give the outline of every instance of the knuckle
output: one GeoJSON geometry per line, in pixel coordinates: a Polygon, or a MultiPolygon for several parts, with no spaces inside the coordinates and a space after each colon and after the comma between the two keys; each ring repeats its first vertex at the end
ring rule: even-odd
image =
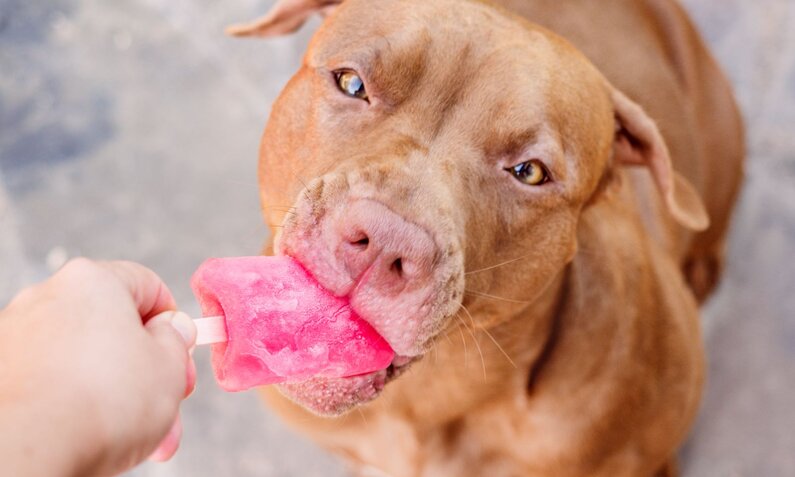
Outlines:
{"type": "Polygon", "coordinates": [[[45,284],[49,289],[53,290],[56,294],[67,292],[73,295],[76,294],[83,296],[89,292],[89,290],[97,287],[107,290],[107,288],[113,281],[109,271],[99,262],[81,257],[73,259],[68,262],[49,280],[45,284]]]}
{"type": "Polygon", "coordinates": [[[76,275],[79,276],[96,273],[100,268],[97,262],[96,262],[84,257],[79,257],[70,260],[64,265],[58,274],[72,276],[76,275]]]}
{"type": "Polygon", "coordinates": [[[105,265],[112,268],[120,273],[123,273],[130,276],[139,276],[143,274],[147,274],[149,271],[149,269],[138,263],[132,261],[124,260],[115,260],[111,261],[105,262],[105,265]]]}
{"type": "Polygon", "coordinates": [[[117,260],[115,261],[109,262],[120,266],[132,268],[141,268],[143,267],[139,264],[135,262],[127,260],[117,260]]]}

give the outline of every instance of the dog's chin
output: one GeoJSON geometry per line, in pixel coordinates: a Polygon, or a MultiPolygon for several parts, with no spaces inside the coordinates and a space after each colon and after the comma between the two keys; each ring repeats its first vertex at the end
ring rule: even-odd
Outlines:
{"type": "Polygon", "coordinates": [[[295,403],[320,416],[331,417],[343,415],[357,406],[370,402],[379,396],[387,384],[401,375],[418,357],[407,357],[397,356],[388,368],[361,375],[342,378],[314,378],[306,381],[291,383],[285,383],[278,386],[281,392],[295,403]]]}

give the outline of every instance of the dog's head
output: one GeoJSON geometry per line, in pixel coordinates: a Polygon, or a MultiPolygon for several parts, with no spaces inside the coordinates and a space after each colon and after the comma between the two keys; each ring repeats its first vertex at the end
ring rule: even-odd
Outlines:
{"type": "MultiPolygon", "coordinates": [[[[406,363],[426,352],[440,333],[461,323],[456,315],[464,304],[473,312],[474,326],[489,326],[517,315],[537,298],[576,254],[578,219],[584,207],[598,194],[615,163],[647,165],[674,217],[687,226],[703,229],[706,219],[697,194],[674,174],[660,132],[640,108],[610,86],[603,77],[579,52],[557,36],[483,3],[461,0],[347,0],[336,8],[314,37],[301,67],[276,102],[262,142],[260,169],[263,208],[268,222],[276,226],[274,251],[297,258],[331,293],[350,297],[354,309],[389,342],[399,356],[391,369],[359,377],[331,380],[319,379],[283,387],[294,400],[320,414],[336,414],[375,397],[406,363]],[[507,300],[490,299],[494,293],[507,300]]],[[[314,0],[283,0],[261,21],[231,30],[234,34],[267,36],[296,30],[313,11],[330,12],[337,2],[314,0]]]]}

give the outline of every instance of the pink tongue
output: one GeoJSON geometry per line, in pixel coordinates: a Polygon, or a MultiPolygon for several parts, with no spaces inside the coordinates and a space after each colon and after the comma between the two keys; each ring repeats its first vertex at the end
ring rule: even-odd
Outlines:
{"type": "Polygon", "coordinates": [[[205,316],[225,316],[228,339],[226,343],[212,345],[212,361],[217,381],[226,391],[241,391],[257,386],[289,381],[302,381],[314,377],[338,378],[359,375],[386,368],[394,358],[394,353],[388,344],[372,327],[353,312],[347,299],[332,296],[315,281],[300,264],[288,257],[257,257],[207,259],[192,276],[191,285],[205,316]]]}

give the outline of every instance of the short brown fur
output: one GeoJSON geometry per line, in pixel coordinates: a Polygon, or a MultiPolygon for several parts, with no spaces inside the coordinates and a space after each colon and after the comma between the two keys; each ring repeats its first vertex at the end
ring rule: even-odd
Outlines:
{"type": "MultiPolygon", "coordinates": [[[[314,411],[342,416],[319,417],[269,387],[262,395],[288,422],[326,448],[343,455],[359,476],[676,476],[674,453],[685,437],[698,408],[703,380],[703,359],[697,304],[713,290],[720,276],[725,236],[742,175],[743,129],[729,85],[681,7],[673,0],[503,0],[492,3],[445,0],[347,0],[330,16],[312,42],[304,64],[275,105],[263,140],[260,178],[267,221],[285,225],[276,238],[276,251],[298,256],[324,281],[319,258],[301,247],[305,241],[323,247],[318,230],[353,195],[380,202],[432,235],[441,249],[438,299],[425,317],[426,333],[410,354],[423,357],[371,402],[364,399],[314,411]],[[501,175],[499,166],[529,155],[549,159],[555,183],[546,189],[524,190],[501,175]],[[329,71],[341,67],[365,69],[374,103],[345,103],[329,83],[329,71]],[[712,223],[705,231],[693,231],[706,224],[699,195],[712,223]],[[287,215],[277,207],[296,205],[287,215]]],[[[275,14],[233,32],[266,36],[295,30],[314,10],[331,11],[332,1],[282,0],[275,14]]]]}

